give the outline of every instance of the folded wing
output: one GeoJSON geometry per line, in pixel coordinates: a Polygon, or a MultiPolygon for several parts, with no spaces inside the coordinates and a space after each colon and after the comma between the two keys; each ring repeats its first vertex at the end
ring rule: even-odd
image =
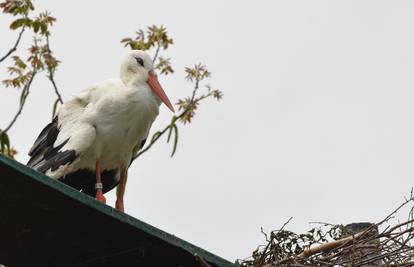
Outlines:
{"type": "Polygon", "coordinates": [[[90,102],[90,93],[94,90],[87,92],[86,90],[81,95],[65,103],[61,108],[58,114],[51,123],[46,126],[41,132],[29,152],[30,159],[26,165],[40,172],[45,173],[53,178],[57,179],[66,174],[64,170],[70,169],[69,166],[78,160],[80,156],[86,152],[94,142],[96,135],[96,131],[93,125],[84,120],[93,109],[93,102],[90,102]]]}

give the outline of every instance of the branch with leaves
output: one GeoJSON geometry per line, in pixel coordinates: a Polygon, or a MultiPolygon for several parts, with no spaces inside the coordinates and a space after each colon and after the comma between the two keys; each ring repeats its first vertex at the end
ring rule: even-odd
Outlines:
{"type": "Polygon", "coordinates": [[[168,34],[166,28],[162,25],[158,27],[154,25],[149,27],[145,33],[142,29],[136,32],[136,38],[125,38],[121,40],[125,47],[129,47],[133,50],[144,50],[142,51],[154,50],[154,56],[153,58],[154,68],[160,71],[160,75],[161,74],[165,75],[175,73],[171,65],[170,58],[167,58],[159,56],[161,50],[166,50],[173,44],[173,40],[168,34]]]}
{"type": "MultiPolygon", "coordinates": [[[[20,24],[23,20],[24,21],[28,19],[28,15],[30,11],[34,10],[34,7],[31,1],[18,1],[8,0],[0,3],[0,8],[4,14],[10,14],[14,16],[19,17],[10,24],[10,29],[14,30],[17,29],[16,24],[20,24]]],[[[7,59],[10,55],[16,51],[20,42],[26,27],[22,22],[22,26],[15,43],[9,50],[5,55],[0,58],[0,63],[7,59]]]]}
{"type": "MultiPolygon", "coordinates": [[[[11,148],[9,137],[7,133],[15,123],[22,112],[28,96],[33,79],[41,72],[46,72],[47,79],[51,82],[57,98],[53,106],[52,118],[54,117],[58,107],[63,101],[55,81],[55,72],[60,62],[54,56],[51,50],[49,41],[50,33],[50,28],[56,20],[47,12],[40,13],[37,17],[31,18],[30,13],[34,8],[31,0],[6,0],[0,4],[3,12],[18,17],[10,25],[11,30],[22,29],[15,44],[2,58],[3,61],[16,51],[24,31],[30,29],[34,32],[33,43],[29,50],[29,57],[24,60],[16,55],[12,56],[13,65],[7,68],[11,77],[2,81],[6,87],[13,87],[21,90],[21,94],[19,108],[12,120],[0,133],[0,152],[11,157],[17,152],[11,148]]],[[[163,135],[167,135],[167,142],[173,144],[171,156],[175,154],[177,148],[179,133],[179,123],[188,124],[192,121],[201,102],[209,98],[220,100],[223,94],[220,90],[212,89],[209,84],[204,84],[211,74],[203,64],[199,63],[190,68],[185,68],[186,80],[192,83],[192,90],[189,96],[179,100],[176,104],[178,108],[178,115],[173,115],[169,124],[162,129],[155,132],[150,139],[149,143],[134,157],[137,158],[150,149],[163,135]]],[[[161,56],[173,43],[173,39],[169,36],[165,27],[152,25],[145,31],[139,30],[134,38],[125,38],[120,42],[131,49],[150,50],[154,53],[153,61],[154,67],[162,75],[168,75],[174,73],[170,58],[161,56]]]]}
{"type": "MultiPolygon", "coordinates": [[[[2,13],[17,17],[8,27],[12,30],[20,30],[17,38],[13,46],[0,59],[0,64],[11,56],[13,64],[6,69],[11,77],[2,81],[5,87],[12,87],[16,89],[21,90],[19,108],[7,126],[2,131],[0,128],[0,153],[13,158],[17,151],[11,147],[8,132],[13,126],[22,112],[29,94],[31,85],[35,77],[40,73],[45,71],[54,88],[57,98],[56,102],[63,103],[61,95],[56,85],[54,78],[55,72],[60,62],[54,56],[49,44],[50,30],[56,19],[49,14],[46,10],[33,18],[30,13],[35,9],[31,0],[6,0],[0,3],[0,9],[2,13]],[[25,59],[17,55],[13,55],[17,50],[23,35],[28,29],[32,31],[33,37],[32,45],[28,48],[29,56],[25,59]]],[[[57,109],[54,107],[53,112],[57,109]]]]}
{"type": "Polygon", "coordinates": [[[186,68],[187,75],[186,79],[194,83],[194,85],[191,97],[186,97],[188,98],[178,100],[177,104],[179,113],[176,117],[176,115],[172,116],[170,123],[161,130],[155,132],[152,136],[149,144],[140,151],[133,159],[137,158],[150,149],[157,140],[165,134],[168,133],[167,142],[168,144],[172,138],[173,140],[173,147],[171,157],[175,154],[178,142],[178,131],[179,133],[177,122],[180,122],[184,124],[190,123],[195,115],[195,112],[201,101],[212,97],[218,100],[222,99],[222,93],[218,90],[212,90],[210,86],[206,85],[206,91],[202,94],[198,94],[200,82],[210,76],[210,74],[204,65],[198,64],[191,68],[186,68]]]}
{"type": "MultiPolygon", "coordinates": [[[[170,123],[160,130],[155,132],[150,139],[148,144],[139,151],[134,158],[135,159],[139,157],[150,149],[162,136],[167,135],[167,143],[172,142],[172,146],[171,158],[175,153],[177,148],[179,133],[179,128],[177,122],[184,124],[190,124],[195,115],[195,112],[202,101],[209,98],[213,98],[217,100],[221,99],[223,95],[221,91],[216,89],[212,89],[210,84],[200,85],[212,76],[204,64],[200,63],[185,69],[186,75],[185,79],[193,84],[191,94],[187,97],[178,100],[177,105],[179,114],[172,116],[170,123]]],[[[147,31],[139,30],[136,34],[136,38],[125,38],[120,42],[132,49],[147,50],[154,50],[154,69],[158,70],[160,74],[167,75],[173,73],[174,71],[171,65],[171,59],[159,56],[161,50],[165,51],[173,44],[173,40],[169,37],[165,27],[152,25],[147,31]]]]}

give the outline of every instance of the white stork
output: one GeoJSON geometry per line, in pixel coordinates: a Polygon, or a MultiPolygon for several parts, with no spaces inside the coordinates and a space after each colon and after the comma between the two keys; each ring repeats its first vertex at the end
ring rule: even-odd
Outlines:
{"type": "Polygon", "coordinates": [[[30,159],[27,165],[36,170],[61,181],[89,195],[93,196],[102,203],[107,203],[103,194],[117,186],[116,210],[124,211],[123,199],[127,177],[127,171],[133,157],[144,144],[151,126],[158,114],[161,101],[174,113],[174,108],[159,83],[156,75],[153,70],[153,63],[149,55],[143,51],[135,50],[127,55],[121,66],[120,79],[110,79],[85,89],[77,96],[63,104],[54,120],[43,129],[29,152],[30,159]]]}

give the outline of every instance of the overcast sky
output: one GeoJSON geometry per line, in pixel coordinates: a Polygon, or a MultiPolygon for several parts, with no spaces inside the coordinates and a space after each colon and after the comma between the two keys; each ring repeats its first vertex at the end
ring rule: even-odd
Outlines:
{"type": "MultiPolygon", "coordinates": [[[[46,9],[58,18],[51,40],[52,49],[62,62],[56,75],[56,79],[64,98],[68,99],[90,84],[118,76],[121,60],[128,50],[120,45],[120,40],[149,25],[164,24],[176,43],[164,56],[171,57],[176,74],[159,79],[173,102],[191,93],[191,85],[184,80],[184,67],[201,61],[207,65],[213,75],[210,84],[224,92],[224,100],[218,103],[212,101],[202,105],[192,125],[180,127],[180,141],[175,158],[169,158],[170,146],[161,141],[131,166],[125,203],[127,213],[230,260],[247,257],[258,244],[265,243],[259,229],[262,225],[266,231],[279,228],[291,215],[294,219],[288,227],[295,231],[304,231],[312,220],[342,223],[379,220],[398,204],[413,185],[414,115],[414,36],[414,1],[307,1],[154,1],[33,1],[38,11],[46,9]]],[[[51,120],[51,107],[55,98],[51,86],[44,77],[36,79],[22,116],[10,132],[13,144],[19,151],[17,160],[27,162],[27,152],[40,131],[51,120]]],[[[20,92],[13,89],[0,88],[0,129],[8,123],[17,107],[20,92]]],[[[6,30],[10,18],[0,15],[0,55],[13,45],[16,35],[6,30]]],[[[162,105],[160,114],[153,126],[153,131],[163,126],[172,114],[162,105]]],[[[111,191],[108,203],[113,206],[115,199],[111,191]]],[[[28,34],[22,44],[22,48],[30,43],[28,34]]],[[[6,78],[3,65],[0,80],[6,78]]]]}

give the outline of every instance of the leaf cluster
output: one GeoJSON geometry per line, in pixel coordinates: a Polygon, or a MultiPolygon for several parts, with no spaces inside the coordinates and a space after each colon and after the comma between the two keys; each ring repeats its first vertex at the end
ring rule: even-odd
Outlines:
{"type": "Polygon", "coordinates": [[[46,70],[50,73],[55,71],[58,66],[60,61],[54,57],[52,52],[49,47],[48,43],[45,38],[37,38],[35,37],[32,44],[28,50],[29,51],[29,55],[25,61],[20,56],[12,56],[13,61],[13,65],[7,68],[8,73],[11,75],[11,78],[3,80],[2,82],[6,87],[23,88],[33,74],[36,74],[42,71],[46,70]]]}
{"type": "Polygon", "coordinates": [[[200,89],[200,82],[206,79],[211,77],[211,74],[206,67],[200,63],[195,65],[192,68],[188,67],[185,69],[186,75],[186,80],[194,83],[193,91],[191,96],[186,97],[183,99],[179,99],[176,105],[178,106],[178,110],[182,112],[179,120],[185,124],[190,123],[195,115],[195,112],[199,106],[200,102],[205,99],[212,97],[219,101],[223,96],[223,94],[220,90],[216,89],[213,90],[209,84],[205,85],[205,92],[200,94],[199,87],[200,89]]]}
{"type": "Polygon", "coordinates": [[[9,14],[15,17],[15,18],[8,27],[12,30],[20,29],[18,37],[14,45],[4,56],[0,58],[0,63],[17,51],[20,41],[25,30],[30,29],[33,34],[33,41],[28,50],[28,56],[24,59],[18,55],[11,56],[12,64],[6,69],[10,76],[2,81],[4,87],[13,87],[17,89],[21,89],[20,101],[19,108],[9,125],[2,130],[0,128],[0,153],[14,158],[16,151],[10,147],[10,139],[7,132],[14,124],[21,113],[30,91],[31,84],[35,76],[41,72],[46,71],[49,79],[53,83],[60,102],[62,102],[60,95],[53,80],[53,76],[60,62],[53,54],[50,48],[49,42],[49,38],[51,34],[50,29],[56,20],[49,12],[45,11],[40,13],[36,16],[32,16],[31,13],[35,8],[31,0],[5,0],[0,3],[0,11],[5,14],[9,14]]]}
{"type": "MultiPolygon", "coordinates": [[[[54,57],[49,45],[50,27],[52,27],[56,19],[49,12],[45,11],[34,17],[30,16],[30,11],[35,10],[31,0],[6,0],[0,3],[0,8],[4,14],[11,14],[17,18],[9,25],[11,30],[15,30],[21,28],[21,33],[18,39],[20,42],[21,35],[26,28],[31,29],[34,35],[32,46],[28,49],[29,53],[28,59],[24,60],[19,56],[13,56],[13,65],[7,68],[8,73],[13,77],[3,80],[3,84],[7,87],[23,88],[25,84],[29,81],[29,77],[33,74],[46,70],[50,73],[54,73],[60,61],[54,57]]],[[[18,41],[16,44],[10,51],[10,54],[17,49],[18,41]]]]}
{"type": "Polygon", "coordinates": [[[30,11],[34,10],[34,7],[31,0],[6,0],[0,3],[0,8],[3,13],[10,14],[14,16],[20,15],[25,16],[27,16],[30,11]]]}
{"type": "Polygon", "coordinates": [[[211,73],[207,70],[206,66],[200,63],[195,65],[194,66],[193,68],[187,67],[185,69],[186,75],[186,79],[190,81],[200,81],[211,76],[211,73]]]}
{"type": "Polygon", "coordinates": [[[44,36],[49,36],[50,34],[49,27],[53,25],[57,18],[52,17],[47,11],[42,12],[37,17],[31,18],[29,13],[35,9],[31,0],[6,0],[0,3],[0,9],[3,13],[12,15],[17,18],[10,23],[9,27],[12,31],[21,28],[31,28],[34,32],[44,36]]]}
{"type": "Polygon", "coordinates": [[[2,82],[6,87],[10,87],[21,88],[29,81],[31,74],[32,76],[32,71],[28,68],[26,63],[18,56],[13,56],[12,58],[14,62],[14,64],[13,65],[8,67],[7,70],[10,75],[13,76],[12,78],[3,80],[2,82]]]}
{"type": "Polygon", "coordinates": [[[311,229],[304,233],[298,234],[288,230],[283,230],[283,229],[271,231],[269,235],[265,234],[262,229],[262,233],[266,236],[267,246],[260,246],[255,250],[253,252],[250,258],[238,263],[240,266],[247,267],[252,267],[261,266],[269,262],[274,262],[297,255],[314,245],[324,243],[333,240],[338,240],[349,234],[349,231],[341,224],[337,225],[325,224],[318,227],[311,228],[311,229]]]}
{"type": "Polygon", "coordinates": [[[205,66],[201,64],[197,64],[192,68],[186,68],[187,72],[195,77],[192,79],[186,79],[193,83],[193,89],[191,95],[177,101],[176,105],[179,111],[178,115],[173,115],[170,122],[163,130],[159,130],[154,133],[149,144],[138,153],[134,158],[138,157],[144,153],[164,134],[168,133],[167,143],[174,139],[171,157],[175,154],[177,148],[179,131],[178,122],[185,124],[191,123],[195,115],[196,110],[202,101],[208,98],[213,98],[220,100],[223,94],[219,89],[212,90],[209,84],[204,86],[205,89],[203,93],[199,90],[201,82],[205,79],[210,77],[210,73],[205,66]]]}
{"type": "Polygon", "coordinates": [[[166,51],[169,47],[169,46],[173,44],[173,39],[169,37],[166,29],[163,25],[159,26],[153,25],[148,27],[146,33],[142,29],[136,32],[136,38],[125,38],[121,40],[121,43],[124,43],[125,46],[129,46],[133,50],[142,50],[146,51],[154,47],[160,46],[166,51]]]}
{"type": "Polygon", "coordinates": [[[50,36],[50,34],[49,27],[53,25],[53,24],[56,20],[56,18],[50,16],[50,14],[46,11],[42,13],[40,13],[37,17],[33,19],[26,16],[15,20],[9,26],[11,30],[15,30],[22,27],[30,28],[34,31],[33,32],[43,36],[50,36]]]}
{"type": "Polygon", "coordinates": [[[159,26],[153,25],[148,27],[146,33],[142,29],[136,32],[136,36],[133,38],[128,37],[121,40],[125,47],[129,47],[133,50],[140,50],[147,51],[155,48],[154,64],[154,68],[160,71],[160,73],[165,75],[174,73],[174,71],[172,67],[170,58],[167,58],[158,56],[159,50],[167,50],[173,43],[173,39],[169,36],[166,28],[163,25],[159,26]]]}
{"type": "Polygon", "coordinates": [[[7,134],[7,133],[0,132],[0,154],[6,155],[7,156],[11,158],[15,158],[14,157],[17,153],[17,152],[12,146],[11,148],[9,137],[7,134]]]}

